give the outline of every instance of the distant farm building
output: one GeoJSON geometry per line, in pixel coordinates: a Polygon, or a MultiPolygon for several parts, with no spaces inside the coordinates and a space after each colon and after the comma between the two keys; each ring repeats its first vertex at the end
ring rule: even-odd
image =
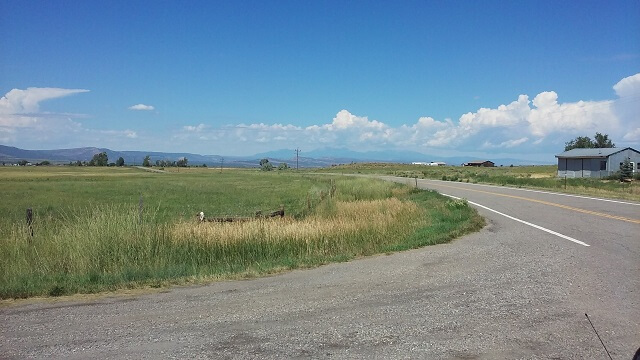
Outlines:
{"type": "Polygon", "coordinates": [[[620,165],[628,158],[632,164],[634,173],[639,172],[638,165],[640,161],[640,152],[632,148],[628,147],[626,148],[578,148],[569,150],[557,155],[558,163],[558,176],[571,178],[582,177],[587,177],[598,178],[610,176],[620,170],[620,165]]]}
{"type": "Polygon", "coordinates": [[[494,162],[486,160],[482,161],[474,161],[468,162],[463,164],[463,166],[485,167],[495,167],[495,166],[494,162]]]}
{"type": "Polygon", "coordinates": [[[444,166],[447,164],[444,162],[412,162],[412,165],[417,165],[434,166],[444,166]]]}

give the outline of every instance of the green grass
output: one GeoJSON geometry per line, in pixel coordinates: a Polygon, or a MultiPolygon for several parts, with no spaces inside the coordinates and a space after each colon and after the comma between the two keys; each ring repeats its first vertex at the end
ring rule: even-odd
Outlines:
{"type": "Polygon", "coordinates": [[[0,298],[18,298],[109,291],[123,288],[154,287],[220,278],[246,277],[352,259],[361,256],[407,249],[444,242],[483,226],[483,220],[465,203],[456,203],[433,192],[413,190],[402,185],[370,179],[299,174],[294,172],[264,172],[241,170],[184,169],[179,173],[163,174],[143,172],[135,169],[52,167],[1,171],[2,192],[0,234],[0,298]],[[197,223],[195,213],[203,210],[207,216],[252,216],[256,210],[276,210],[281,204],[285,204],[286,218],[233,224],[197,223]],[[35,215],[32,238],[25,223],[26,207],[33,207],[35,215]],[[139,195],[143,196],[143,211],[139,211],[139,195]]]}
{"type": "Polygon", "coordinates": [[[580,178],[566,179],[557,177],[557,167],[553,165],[543,166],[525,166],[482,168],[476,167],[446,166],[436,167],[417,165],[373,163],[374,164],[357,164],[337,166],[330,168],[316,170],[322,173],[339,173],[380,174],[414,178],[431,179],[460,182],[492,184],[506,186],[531,188],[602,197],[623,199],[640,201],[640,182],[624,183],[614,180],[590,178],[580,178]]]}
{"type": "Polygon", "coordinates": [[[12,222],[24,220],[26,208],[32,207],[38,219],[56,218],[77,208],[97,207],[114,204],[133,205],[137,206],[142,196],[144,209],[157,209],[160,220],[167,221],[181,217],[186,218],[194,217],[197,212],[203,211],[209,215],[251,215],[258,210],[275,210],[282,204],[288,209],[301,209],[306,201],[306,194],[312,179],[281,172],[267,173],[243,170],[223,171],[208,169],[182,169],[182,173],[153,173],[131,168],[91,168],[66,167],[45,167],[17,168],[0,168],[0,180],[2,184],[0,210],[4,221],[8,220],[12,222]]]}

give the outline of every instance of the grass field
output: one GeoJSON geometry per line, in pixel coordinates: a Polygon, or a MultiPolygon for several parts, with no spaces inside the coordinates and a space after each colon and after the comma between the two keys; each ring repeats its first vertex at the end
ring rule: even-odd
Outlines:
{"type": "Polygon", "coordinates": [[[640,201],[640,183],[637,179],[631,183],[622,183],[616,180],[595,179],[585,178],[566,179],[556,177],[557,167],[553,165],[545,166],[523,166],[487,168],[454,166],[432,166],[376,163],[334,166],[336,167],[316,170],[317,172],[379,174],[463,182],[493,184],[507,186],[533,188],[593,196],[640,201]]]}
{"type": "Polygon", "coordinates": [[[248,277],[351,259],[355,257],[400,250],[444,242],[483,226],[483,220],[463,201],[452,201],[433,192],[413,190],[405,186],[369,179],[302,174],[294,172],[263,172],[252,170],[226,170],[199,168],[180,169],[179,173],[153,173],[134,168],[56,167],[0,168],[0,215],[0,299],[108,291],[124,288],[153,287],[223,278],[248,277]],[[251,216],[258,210],[265,212],[278,209],[283,204],[286,217],[233,223],[198,223],[195,213],[202,211],[208,216],[251,216]],[[25,216],[27,207],[34,211],[33,238],[26,224],[25,216]]]}

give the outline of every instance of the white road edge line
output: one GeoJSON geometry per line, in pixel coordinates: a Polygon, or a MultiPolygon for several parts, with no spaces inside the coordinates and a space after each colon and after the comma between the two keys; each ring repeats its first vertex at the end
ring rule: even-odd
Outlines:
{"type": "MultiPolygon", "coordinates": [[[[559,237],[573,242],[584,246],[588,247],[591,246],[581,241],[576,239],[559,233],[549,229],[543,227],[514,217],[500,212],[480,204],[473,202],[467,200],[467,202],[471,204],[482,208],[498,214],[508,218],[519,222],[538,229],[559,237]]],[[[459,200],[461,198],[447,194],[441,193],[442,195],[459,200]]]]}
{"type": "MultiPolygon", "coordinates": [[[[521,191],[525,191],[537,193],[556,195],[593,200],[609,202],[623,204],[627,205],[640,206],[640,203],[635,203],[616,200],[585,196],[563,193],[553,192],[540,190],[517,188],[509,186],[502,186],[487,184],[480,184],[464,183],[462,184],[477,186],[491,187],[503,189],[508,189],[521,191]]],[[[425,180],[437,182],[448,183],[453,183],[450,181],[446,181],[434,179],[418,179],[421,180],[425,180]]]]}

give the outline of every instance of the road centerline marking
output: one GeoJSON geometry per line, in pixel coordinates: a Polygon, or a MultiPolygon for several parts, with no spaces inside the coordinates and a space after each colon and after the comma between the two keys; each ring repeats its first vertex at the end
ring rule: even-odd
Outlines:
{"type": "Polygon", "coordinates": [[[499,196],[512,198],[527,201],[539,203],[550,206],[552,206],[574,211],[592,215],[597,216],[638,224],[640,224],[640,219],[635,219],[619,216],[602,213],[588,210],[555,203],[542,200],[533,199],[525,197],[515,195],[503,194],[494,192],[472,189],[465,188],[461,188],[449,185],[439,184],[439,186],[460,190],[476,192],[499,196]]]}
{"type": "MultiPolygon", "coordinates": [[[[590,245],[571,237],[543,227],[520,219],[503,213],[480,204],[467,200],[468,203],[495,213],[513,220],[535,228],[551,234],[570,241],[583,246],[590,247],[590,245]]],[[[447,194],[441,193],[443,195],[452,198],[457,199],[461,199],[461,198],[447,194]]]]}

